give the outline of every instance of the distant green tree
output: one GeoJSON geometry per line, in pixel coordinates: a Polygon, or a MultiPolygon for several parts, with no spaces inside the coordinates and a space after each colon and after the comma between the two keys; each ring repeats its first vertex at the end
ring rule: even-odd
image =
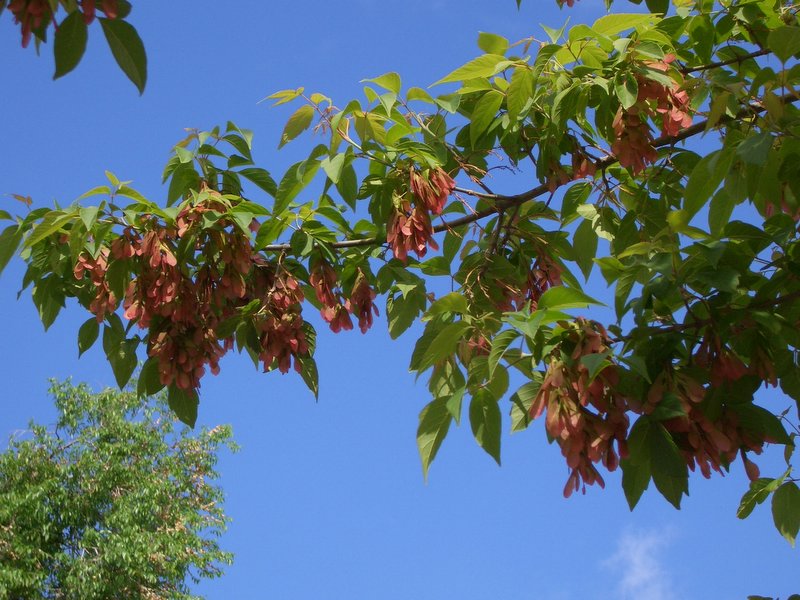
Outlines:
{"type": "Polygon", "coordinates": [[[0,457],[0,599],[197,598],[190,593],[188,582],[221,576],[223,565],[232,563],[232,554],[221,550],[217,541],[228,520],[222,509],[223,491],[214,483],[219,449],[235,449],[228,425],[192,434],[186,427],[175,428],[175,419],[161,396],[142,401],[135,393],[108,390],[94,395],[86,385],[73,386],[70,382],[53,384],[51,391],[60,415],[54,430],[32,423],[29,434],[13,436],[6,451],[0,457]]]}

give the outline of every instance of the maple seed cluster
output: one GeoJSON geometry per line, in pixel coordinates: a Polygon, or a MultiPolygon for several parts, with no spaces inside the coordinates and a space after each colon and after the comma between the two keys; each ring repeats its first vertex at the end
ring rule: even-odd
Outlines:
{"type": "Polygon", "coordinates": [[[309,282],[314,289],[317,299],[322,306],[320,311],[322,317],[329,325],[334,334],[344,330],[353,330],[353,325],[350,315],[356,314],[361,332],[365,333],[373,325],[373,315],[379,315],[378,307],[373,303],[376,296],[375,291],[371,289],[362,271],[358,269],[358,274],[349,299],[343,302],[343,296],[341,290],[337,287],[338,279],[335,271],[328,262],[323,259],[319,259],[312,263],[309,282]]]}
{"type": "Polygon", "coordinates": [[[601,462],[610,472],[618,467],[620,459],[628,456],[626,439],[629,422],[627,414],[628,402],[616,389],[619,379],[616,365],[609,363],[596,374],[589,373],[588,361],[580,360],[588,356],[602,354],[610,349],[610,339],[601,324],[578,317],[575,326],[561,324],[569,330],[560,352],[554,352],[539,391],[530,408],[530,416],[534,420],[546,412],[545,427],[550,437],[558,443],[570,469],[570,473],[564,489],[564,496],[568,497],[583,485],[597,483],[604,488],[604,481],[594,464],[601,462]],[[570,344],[573,349],[566,355],[566,349],[570,344]]]}
{"type": "MultiPolygon", "coordinates": [[[[604,482],[595,465],[600,462],[610,471],[615,470],[621,460],[628,456],[627,440],[629,423],[628,412],[650,416],[661,406],[669,406],[670,414],[658,419],[675,443],[690,470],[698,469],[708,479],[713,471],[722,473],[739,455],[750,480],[759,478],[759,468],[747,456],[748,451],[760,455],[765,443],[777,441],[742,427],[737,412],[724,404],[713,420],[703,407],[707,392],[706,386],[688,373],[666,370],[656,376],[644,399],[628,398],[617,391],[620,378],[619,367],[601,355],[611,354],[611,340],[602,325],[579,317],[574,324],[559,323],[565,330],[564,339],[552,354],[541,386],[530,408],[530,415],[533,420],[545,413],[545,429],[558,444],[571,471],[563,493],[568,497],[583,485],[596,483],[604,488],[604,482]]],[[[726,388],[746,375],[757,374],[765,381],[773,382],[775,376],[764,370],[762,356],[748,367],[730,350],[722,346],[716,334],[710,331],[704,337],[694,357],[694,363],[708,372],[713,389],[726,388]]]]}
{"type": "Polygon", "coordinates": [[[89,306],[89,310],[94,314],[98,322],[102,322],[106,315],[115,312],[118,303],[106,280],[105,275],[108,268],[108,249],[103,249],[96,259],[81,253],[73,270],[74,277],[78,280],[82,280],[87,272],[94,287],[95,294],[89,306]]]}
{"type": "Polygon", "coordinates": [[[500,293],[493,303],[497,309],[503,312],[523,310],[527,303],[530,303],[530,310],[535,310],[542,295],[553,286],[562,286],[561,276],[562,268],[550,255],[543,250],[533,263],[520,286],[498,279],[491,283],[500,293]]]}
{"type": "MultiPolygon", "coordinates": [[[[669,86],[648,78],[641,74],[636,74],[638,89],[636,104],[626,109],[619,108],[612,124],[616,138],[611,147],[611,151],[617,158],[621,166],[629,168],[635,176],[658,159],[658,152],[653,145],[653,137],[647,118],[660,115],[662,135],[675,135],[692,124],[689,105],[690,99],[688,93],[676,82],[669,86]]],[[[646,68],[663,73],[668,72],[670,63],[675,60],[675,55],[669,54],[661,61],[650,61],[645,63],[646,68]]]]}
{"type": "Polygon", "coordinates": [[[693,472],[697,467],[705,478],[710,478],[712,470],[722,474],[722,469],[734,461],[740,453],[748,477],[753,481],[759,477],[759,469],[746,455],[747,450],[759,455],[767,439],[759,439],[752,433],[740,427],[737,414],[724,407],[720,416],[713,422],[699,406],[706,396],[706,388],[686,374],[664,372],[656,380],[648,393],[644,413],[649,414],[668,396],[678,399],[683,415],[662,421],[663,425],[672,437],[689,467],[693,472]]]}
{"type": "Polygon", "coordinates": [[[240,308],[258,300],[259,311],[247,316],[258,340],[258,348],[254,349],[265,370],[275,367],[286,373],[293,364],[296,370],[301,370],[300,360],[309,352],[301,314],[302,293],[299,282],[279,264],[270,263],[254,253],[248,235],[240,230],[226,217],[219,218],[213,228],[202,229],[203,213],[213,210],[222,214],[227,208],[212,195],[210,200],[185,207],[176,218],[176,226],[167,226],[154,219],[145,220],[140,228],[128,227],[94,258],[81,253],[74,269],[76,280],[85,281],[87,273],[95,296],[88,307],[100,321],[115,311],[118,303],[109,287],[107,277],[110,261],[122,262],[129,273],[136,274],[127,286],[123,306],[125,317],[148,331],[148,355],[157,359],[161,384],[175,386],[189,393],[195,393],[208,366],[213,374],[219,373],[219,360],[233,345],[233,333],[221,339],[217,332],[224,321],[242,317],[240,308]],[[179,265],[176,250],[182,236],[195,236],[195,248],[202,249],[200,253],[179,265]]]}
{"type": "Polygon", "coordinates": [[[11,0],[8,5],[8,8],[14,16],[14,22],[20,25],[22,34],[22,47],[26,48],[29,44],[33,32],[38,32],[46,28],[49,24],[52,18],[52,12],[49,0],[11,0]]]}
{"type": "MultiPolygon", "coordinates": [[[[8,5],[8,9],[12,12],[15,22],[20,25],[22,36],[22,48],[28,47],[33,33],[42,38],[44,31],[53,19],[53,8],[50,0],[11,0],[8,5]]],[[[80,5],[84,22],[88,25],[95,19],[97,7],[96,0],[81,0],[80,5]]],[[[118,5],[117,0],[101,0],[100,9],[108,19],[115,19],[118,14],[118,5]]]]}
{"type": "Polygon", "coordinates": [[[409,184],[413,206],[406,195],[395,196],[395,207],[387,227],[387,240],[396,258],[405,263],[409,252],[413,252],[420,258],[424,257],[429,247],[434,250],[438,250],[438,245],[433,238],[433,230],[430,214],[437,215],[442,213],[448,197],[454,191],[456,184],[452,177],[439,167],[425,171],[418,171],[414,168],[411,169],[409,184]]]}

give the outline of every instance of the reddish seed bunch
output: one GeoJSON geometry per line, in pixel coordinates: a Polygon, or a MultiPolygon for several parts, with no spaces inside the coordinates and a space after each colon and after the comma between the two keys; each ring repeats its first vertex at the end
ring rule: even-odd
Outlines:
{"type": "Polygon", "coordinates": [[[634,106],[627,110],[619,109],[613,122],[613,129],[617,138],[611,147],[611,151],[617,158],[622,167],[630,168],[635,175],[644,170],[648,164],[654,163],[658,157],[658,152],[652,145],[653,139],[649,125],[640,116],[640,109],[634,106]]]}
{"type": "MultiPolygon", "coordinates": [[[[623,167],[629,168],[636,175],[658,159],[658,151],[652,146],[653,138],[647,118],[660,115],[662,135],[675,135],[692,123],[689,104],[690,100],[688,93],[676,82],[670,87],[641,75],[637,75],[638,92],[636,104],[627,109],[619,108],[613,122],[616,138],[612,145],[611,150],[623,167]]],[[[675,60],[675,55],[669,55],[662,61],[653,61],[645,63],[645,67],[666,73],[671,62],[675,60]]]]}
{"type": "MultiPolygon", "coordinates": [[[[27,47],[33,34],[44,30],[53,19],[53,10],[50,0],[11,0],[8,5],[8,9],[13,13],[15,22],[20,25],[22,36],[22,46],[27,47]]],[[[88,24],[94,20],[97,8],[95,0],[81,0],[80,5],[84,21],[88,24]]],[[[117,0],[101,0],[100,9],[108,19],[115,19],[118,14],[118,7],[117,0]]]]}
{"type": "Polygon", "coordinates": [[[379,313],[377,306],[374,303],[376,293],[369,285],[363,273],[360,270],[358,275],[349,300],[346,303],[346,309],[358,317],[359,328],[363,334],[373,325],[373,313],[376,317],[379,313]]]}
{"type": "Polygon", "coordinates": [[[48,0],[11,0],[7,6],[14,16],[15,23],[20,24],[22,35],[22,48],[27,47],[30,41],[33,32],[47,27],[52,19],[52,13],[50,4],[48,0]]]}
{"type": "Polygon", "coordinates": [[[580,318],[568,336],[568,341],[574,345],[569,357],[553,356],[543,382],[530,410],[531,418],[535,419],[546,411],[545,426],[549,435],[558,443],[571,471],[564,490],[567,497],[584,485],[597,483],[604,488],[604,480],[594,465],[601,461],[610,472],[618,467],[620,458],[627,457],[628,402],[615,390],[619,378],[616,365],[608,365],[590,381],[588,368],[580,359],[584,356],[606,352],[611,342],[604,328],[597,323],[580,318]]]}
{"type": "MultiPolygon", "coordinates": [[[[702,406],[706,396],[706,387],[686,373],[665,370],[656,378],[643,402],[624,397],[618,392],[619,374],[617,365],[609,364],[600,370],[590,382],[590,371],[580,358],[609,351],[611,342],[602,325],[579,318],[551,359],[542,384],[530,410],[531,419],[546,413],[545,426],[548,433],[559,445],[571,471],[564,492],[568,496],[585,484],[605,484],[595,465],[600,462],[610,471],[615,470],[621,458],[627,458],[628,411],[650,416],[663,402],[677,403],[684,414],[659,421],[669,433],[691,470],[698,469],[707,479],[713,471],[721,472],[740,455],[750,480],[759,478],[759,469],[747,456],[748,451],[760,455],[766,442],[774,441],[763,435],[741,427],[735,410],[722,406],[720,415],[712,420],[702,406]]],[[[761,367],[755,364],[748,369],[733,353],[719,346],[714,335],[708,334],[695,357],[695,363],[708,369],[715,387],[733,384],[744,375],[761,367]]]]}
{"type": "Polygon", "coordinates": [[[522,285],[518,287],[511,283],[500,279],[493,281],[493,285],[501,294],[501,298],[493,303],[499,311],[522,310],[526,303],[530,302],[530,309],[535,310],[543,293],[552,287],[562,285],[561,275],[562,269],[546,252],[541,252],[532,265],[522,285]]]}
{"type": "MultiPolygon", "coordinates": [[[[136,273],[126,290],[123,306],[126,318],[149,330],[148,355],[158,360],[161,383],[190,392],[196,391],[207,368],[218,374],[220,358],[233,347],[233,336],[220,338],[217,332],[220,324],[231,318],[238,318],[241,308],[257,301],[258,310],[248,316],[258,342],[257,355],[265,371],[275,367],[285,373],[292,367],[302,371],[301,359],[310,352],[300,307],[304,299],[300,283],[279,263],[271,263],[254,253],[249,235],[238,228],[226,217],[216,218],[217,227],[203,229],[204,215],[210,211],[223,214],[226,209],[219,194],[206,190],[211,197],[183,209],[178,215],[175,227],[166,227],[154,219],[147,220],[140,228],[128,227],[94,258],[81,254],[74,270],[75,279],[82,280],[88,272],[94,293],[90,308],[100,322],[118,306],[106,279],[110,259],[127,263],[128,272],[136,273]],[[195,267],[180,265],[176,253],[182,237],[193,237],[195,267]]],[[[359,269],[349,300],[343,301],[337,286],[336,273],[326,261],[318,261],[312,266],[310,282],[323,306],[322,313],[334,331],[354,328],[349,313],[357,315],[361,332],[367,331],[377,310],[373,302],[376,295],[359,269]]]]}
{"type": "Polygon", "coordinates": [[[719,336],[710,330],[703,339],[698,350],[694,353],[694,360],[697,365],[706,368],[710,371],[710,379],[712,386],[718,387],[725,382],[734,382],[748,373],[748,369],[739,357],[729,349],[722,346],[719,336]]]}
{"type": "Polygon", "coordinates": [[[106,315],[112,313],[116,310],[118,302],[110,288],[105,277],[108,266],[108,251],[103,249],[96,259],[84,254],[79,255],[78,261],[73,270],[74,277],[78,280],[82,280],[87,272],[95,289],[95,296],[89,307],[90,311],[94,313],[98,322],[102,322],[106,315]]]}
{"type": "Polygon", "coordinates": [[[318,301],[322,304],[321,313],[322,318],[328,323],[332,331],[337,333],[343,330],[353,330],[353,325],[349,313],[342,301],[341,294],[337,287],[338,279],[336,273],[328,262],[323,259],[319,259],[313,263],[309,280],[314,289],[318,301]]]}
{"type": "Polygon", "coordinates": [[[281,373],[286,373],[291,368],[293,360],[295,370],[299,372],[303,369],[297,357],[306,355],[309,349],[303,326],[301,307],[304,297],[298,281],[287,272],[259,259],[256,264],[250,290],[246,300],[259,299],[263,307],[256,316],[255,325],[259,338],[261,349],[259,358],[266,373],[275,361],[281,373]]]}
{"type": "Polygon", "coordinates": [[[429,214],[424,206],[416,206],[412,209],[408,202],[404,200],[399,208],[395,208],[389,223],[387,233],[387,241],[391,246],[395,257],[405,263],[409,252],[414,252],[420,258],[424,257],[427,252],[428,247],[438,251],[438,245],[433,238],[433,229],[429,214]]]}
{"type": "Polygon", "coordinates": [[[644,413],[649,414],[669,395],[678,399],[684,415],[666,420],[661,422],[674,439],[691,471],[698,467],[705,478],[709,478],[712,470],[722,473],[722,467],[734,461],[739,453],[742,457],[746,472],[751,479],[758,479],[758,467],[747,458],[745,452],[750,451],[760,455],[766,440],[753,437],[753,433],[739,427],[738,416],[732,411],[724,408],[719,418],[712,422],[700,407],[707,391],[701,384],[684,374],[663,372],[656,380],[648,393],[644,413]]]}
{"type": "Polygon", "coordinates": [[[431,213],[437,215],[441,214],[449,195],[454,191],[456,184],[454,180],[441,168],[432,169],[427,174],[427,178],[424,173],[412,168],[410,176],[410,189],[415,198],[431,213]]]}
{"type": "Polygon", "coordinates": [[[123,305],[125,317],[138,323],[139,327],[149,329],[148,355],[158,360],[161,382],[192,393],[196,390],[207,367],[215,374],[219,371],[219,360],[233,345],[232,336],[220,340],[216,330],[222,322],[238,315],[239,309],[257,299],[262,308],[251,319],[261,346],[259,356],[266,370],[275,364],[283,373],[289,370],[293,360],[296,369],[301,368],[296,359],[308,353],[301,313],[302,293],[298,282],[281,266],[269,263],[254,254],[249,236],[233,226],[226,218],[218,219],[219,228],[201,229],[203,213],[224,208],[215,198],[184,209],[176,219],[177,227],[165,227],[154,219],[145,222],[139,230],[129,226],[95,259],[82,254],[74,271],[75,277],[81,281],[88,272],[96,295],[89,307],[99,320],[115,310],[117,305],[106,280],[109,256],[116,261],[135,261],[128,269],[137,275],[128,284],[123,305]],[[202,249],[195,269],[178,264],[176,252],[181,236],[196,235],[196,247],[202,249]]]}
{"type": "Polygon", "coordinates": [[[370,287],[360,268],[349,299],[343,302],[341,291],[336,288],[338,281],[335,270],[323,258],[313,262],[309,281],[314,289],[318,301],[322,304],[321,315],[324,320],[329,323],[330,329],[336,333],[342,330],[353,330],[353,325],[350,314],[355,314],[358,319],[360,329],[364,334],[373,324],[373,314],[379,314],[374,302],[376,294],[370,287]]]}
{"type": "Polygon", "coordinates": [[[442,169],[438,167],[424,172],[411,168],[409,186],[414,208],[406,197],[401,198],[394,210],[387,227],[387,241],[390,245],[395,256],[405,263],[409,252],[414,252],[420,258],[424,257],[429,247],[438,251],[438,246],[434,239],[430,215],[439,215],[443,210],[449,195],[453,193],[457,183],[442,169]]]}

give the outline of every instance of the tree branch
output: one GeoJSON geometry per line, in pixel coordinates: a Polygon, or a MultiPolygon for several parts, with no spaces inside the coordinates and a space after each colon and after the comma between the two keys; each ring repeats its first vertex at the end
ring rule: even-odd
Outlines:
{"type": "MultiPolygon", "coordinates": [[[[509,207],[525,203],[552,191],[549,183],[544,183],[517,195],[506,195],[487,193],[456,186],[455,191],[481,199],[495,202],[493,206],[443,223],[432,228],[436,234],[464,225],[470,224],[495,214],[509,207]]],[[[679,134],[661,136],[655,139],[652,144],[655,148],[668,147],[704,132],[710,121],[704,120],[684,129],[679,134]]],[[[374,237],[346,240],[329,244],[334,248],[348,248],[383,244],[386,240],[374,237]]],[[[723,116],[716,125],[732,122],[764,111],[765,106],[757,104],[751,104],[731,116],[723,116]]],[[[594,163],[600,171],[618,162],[617,157],[611,155],[594,163]]],[[[290,249],[290,245],[286,243],[268,245],[261,249],[266,252],[285,251],[290,249]]],[[[800,98],[793,94],[785,94],[778,99],[783,103],[790,104],[797,102],[800,98]]]]}
{"type": "Polygon", "coordinates": [[[760,50],[731,59],[690,68],[679,69],[680,73],[687,74],[709,70],[733,64],[740,64],[745,61],[772,53],[767,49],[760,49],[760,50]]]}

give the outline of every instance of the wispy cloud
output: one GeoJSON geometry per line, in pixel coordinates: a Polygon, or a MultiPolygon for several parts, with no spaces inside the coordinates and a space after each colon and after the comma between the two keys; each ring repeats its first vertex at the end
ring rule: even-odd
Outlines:
{"type": "Polygon", "coordinates": [[[617,590],[620,600],[639,600],[643,598],[650,600],[667,600],[674,597],[670,575],[663,564],[662,558],[663,550],[670,544],[672,536],[670,532],[636,531],[625,531],[620,537],[615,553],[603,563],[605,567],[614,570],[618,579],[617,590]]]}

